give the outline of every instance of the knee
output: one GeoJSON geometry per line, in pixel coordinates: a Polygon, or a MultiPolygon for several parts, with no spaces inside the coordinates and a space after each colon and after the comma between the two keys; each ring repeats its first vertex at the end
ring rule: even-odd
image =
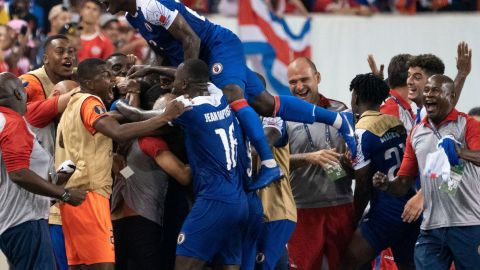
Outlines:
{"type": "Polygon", "coordinates": [[[225,96],[229,104],[237,100],[245,98],[244,96],[244,92],[240,86],[234,84],[230,84],[225,86],[222,89],[223,93],[225,96]]]}

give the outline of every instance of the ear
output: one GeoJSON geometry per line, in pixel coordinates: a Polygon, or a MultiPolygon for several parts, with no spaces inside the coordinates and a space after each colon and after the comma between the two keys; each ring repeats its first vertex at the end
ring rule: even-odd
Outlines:
{"type": "Polygon", "coordinates": [[[14,89],[14,93],[15,97],[19,100],[22,100],[22,93],[19,91],[22,91],[18,89],[14,89]]]}
{"type": "Polygon", "coordinates": [[[315,75],[315,79],[317,80],[317,84],[320,84],[321,80],[321,74],[317,71],[315,75]]]}
{"type": "Polygon", "coordinates": [[[48,58],[44,52],[43,58],[43,62],[44,64],[48,64],[48,58]]]}

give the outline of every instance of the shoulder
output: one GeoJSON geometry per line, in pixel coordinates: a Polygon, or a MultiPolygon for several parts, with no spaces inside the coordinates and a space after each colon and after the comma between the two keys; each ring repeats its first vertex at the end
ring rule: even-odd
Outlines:
{"type": "Polygon", "coordinates": [[[343,111],[347,109],[348,109],[347,105],[340,101],[333,99],[328,99],[329,103],[330,101],[330,105],[329,109],[336,111],[343,111]]]}
{"type": "Polygon", "coordinates": [[[383,136],[387,131],[395,127],[402,125],[402,122],[397,118],[390,115],[383,114],[379,112],[365,112],[360,119],[356,125],[356,128],[361,129],[365,129],[379,137],[383,136]]]}

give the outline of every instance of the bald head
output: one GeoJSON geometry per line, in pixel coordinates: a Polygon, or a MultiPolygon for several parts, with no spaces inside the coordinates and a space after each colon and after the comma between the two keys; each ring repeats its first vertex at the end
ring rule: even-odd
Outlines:
{"type": "Polygon", "coordinates": [[[52,90],[51,95],[49,96],[54,96],[61,95],[67,93],[76,88],[79,87],[78,83],[72,80],[65,80],[56,84],[52,90]]]}
{"type": "Polygon", "coordinates": [[[26,110],[26,106],[27,96],[25,92],[23,84],[21,80],[11,73],[7,72],[2,72],[4,73],[0,73],[0,106],[8,107],[24,116],[26,110]]]}
{"type": "Polygon", "coordinates": [[[289,66],[292,65],[306,64],[311,68],[313,72],[317,72],[317,69],[315,64],[309,58],[305,57],[300,57],[298,58],[297,58],[290,63],[289,66]]]}
{"type": "Polygon", "coordinates": [[[441,85],[443,86],[441,87],[445,87],[446,90],[450,90],[450,91],[454,90],[454,81],[449,77],[445,75],[440,74],[436,74],[429,77],[428,81],[436,82],[437,83],[441,85]]]}

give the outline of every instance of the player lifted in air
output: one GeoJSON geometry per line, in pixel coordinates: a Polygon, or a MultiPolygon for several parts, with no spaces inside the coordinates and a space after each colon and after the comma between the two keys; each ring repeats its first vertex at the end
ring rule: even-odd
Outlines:
{"type": "Polygon", "coordinates": [[[356,150],[353,130],[350,124],[352,114],[346,114],[329,111],[290,96],[278,96],[274,97],[267,92],[258,78],[246,65],[242,44],[238,37],[228,29],[212,23],[192,10],[175,0],[96,0],[105,6],[108,12],[115,14],[121,11],[127,11],[127,19],[132,26],[136,28],[158,54],[163,56],[167,63],[173,66],[177,66],[183,61],[194,58],[200,58],[208,64],[210,71],[211,81],[223,91],[231,107],[253,145],[257,151],[262,162],[261,168],[256,180],[250,185],[250,189],[259,189],[280,178],[282,173],[274,159],[255,111],[264,116],[278,116],[286,120],[306,123],[321,122],[338,128],[354,155],[356,150]]]}

